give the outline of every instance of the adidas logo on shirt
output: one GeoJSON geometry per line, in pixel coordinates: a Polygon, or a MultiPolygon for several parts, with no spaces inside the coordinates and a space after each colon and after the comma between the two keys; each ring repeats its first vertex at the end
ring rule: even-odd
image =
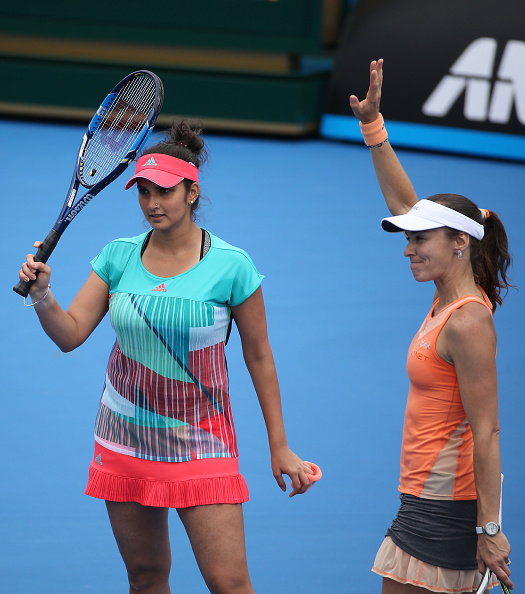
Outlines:
{"type": "Polygon", "coordinates": [[[153,289],[152,290],[152,291],[163,292],[167,292],[167,290],[165,287],[165,283],[163,283],[153,289]]]}
{"type": "Polygon", "coordinates": [[[154,157],[152,157],[145,162],[143,166],[155,166],[158,164],[155,161],[154,157]]]}

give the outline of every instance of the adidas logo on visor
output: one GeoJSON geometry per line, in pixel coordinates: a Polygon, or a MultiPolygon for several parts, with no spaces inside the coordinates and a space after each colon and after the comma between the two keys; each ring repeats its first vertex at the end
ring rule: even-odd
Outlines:
{"type": "Polygon", "coordinates": [[[154,157],[151,157],[148,161],[143,164],[143,166],[155,166],[158,164],[155,161],[154,157]]]}

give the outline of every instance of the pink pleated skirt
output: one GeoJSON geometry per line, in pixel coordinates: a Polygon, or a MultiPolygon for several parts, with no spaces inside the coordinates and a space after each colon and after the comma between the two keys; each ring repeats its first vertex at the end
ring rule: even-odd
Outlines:
{"type": "Polygon", "coordinates": [[[146,506],[177,508],[223,503],[230,504],[247,502],[250,496],[244,477],[239,473],[238,458],[211,458],[179,462],[161,462],[145,460],[112,451],[95,442],[94,455],[90,465],[88,482],[85,492],[89,496],[114,502],[136,502],[146,506]]]}

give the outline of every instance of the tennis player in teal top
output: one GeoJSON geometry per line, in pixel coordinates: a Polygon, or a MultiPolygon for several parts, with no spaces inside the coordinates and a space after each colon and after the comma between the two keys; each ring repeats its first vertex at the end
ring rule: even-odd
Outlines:
{"type": "Polygon", "coordinates": [[[241,336],[245,362],[251,375],[267,427],[273,474],[282,491],[286,490],[283,473],[292,478],[291,496],[308,491],[314,466],[303,461],[289,449],[284,428],[277,375],[268,338],[260,275],[247,253],[223,241],[194,223],[200,195],[198,169],[207,154],[200,133],[182,121],[137,161],[135,174],[125,187],[137,186],[141,209],[152,230],[139,236],[110,242],[92,262],[92,272],[66,312],[59,306],[49,289],[50,268],[28,255],[19,275],[22,280],[37,278],[29,294],[44,330],[63,351],[71,351],[84,342],[108,312],[117,337],[110,355],[95,428],[95,447],[86,493],[105,500],[114,534],[128,572],[131,591],[168,594],[171,559],[168,525],[168,508],[176,508],[188,534],[199,567],[211,593],[254,593],[247,568],[241,504],[249,499],[246,482],[239,472],[237,443],[229,399],[225,347],[233,319],[241,336]]]}

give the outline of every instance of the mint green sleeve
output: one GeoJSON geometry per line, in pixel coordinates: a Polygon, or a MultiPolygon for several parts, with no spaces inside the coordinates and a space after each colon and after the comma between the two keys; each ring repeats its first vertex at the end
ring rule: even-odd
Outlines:
{"type": "Polygon", "coordinates": [[[110,274],[109,265],[111,246],[113,244],[107,244],[102,250],[99,254],[92,259],[90,263],[95,273],[110,286],[110,274]]]}
{"type": "Polygon", "coordinates": [[[231,297],[229,303],[230,306],[237,306],[243,302],[254,293],[261,284],[264,276],[258,272],[253,262],[246,252],[239,250],[236,260],[236,267],[231,290],[231,297]]]}

